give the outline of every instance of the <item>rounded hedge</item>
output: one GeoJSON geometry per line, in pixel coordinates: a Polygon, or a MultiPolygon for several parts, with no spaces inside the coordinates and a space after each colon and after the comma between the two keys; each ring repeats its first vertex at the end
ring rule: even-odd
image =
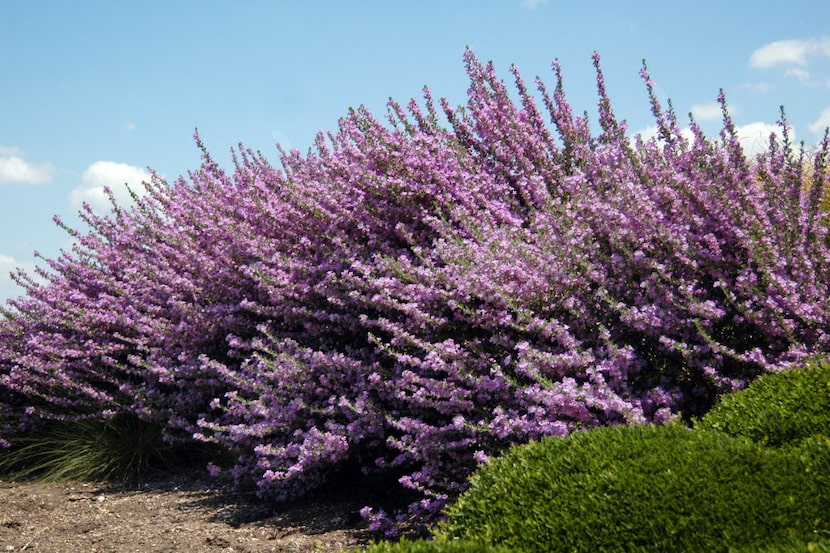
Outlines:
{"type": "Polygon", "coordinates": [[[830,360],[820,360],[801,368],[762,376],[742,391],[725,395],[717,405],[696,424],[697,428],[718,430],[734,436],[743,436],[763,445],[778,447],[789,445],[796,445],[813,436],[830,436],[830,360]]]}
{"type": "Polygon", "coordinates": [[[800,539],[794,538],[785,540],[760,548],[753,547],[736,549],[730,550],[730,553],[830,553],[830,535],[818,536],[800,539]]]}
{"type": "MultiPolygon", "coordinates": [[[[433,541],[419,540],[415,541],[403,540],[399,542],[383,542],[364,549],[364,553],[521,553],[521,550],[504,546],[496,546],[463,540],[452,540],[441,539],[433,541]]],[[[794,537],[785,539],[779,542],[768,544],[760,548],[756,545],[747,548],[729,549],[730,553],[830,553],[830,535],[798,538],[794,537]]],[[[646,547],[640,550],[650,550],[646,547]]]]}
{"type": "Polygon", "coordinates": [[[824,478],[815,479],[815,471],[826,471],[830,442],[814,438],[801,454],[768,448],[715,431],[689,429],[676,423],[660,427],[649,425],[602,428],[575,434],[565,438],[549,438],[514,448],[481,468],[471,481],[471,486],[449,510],[449,518],[436,532],[441,540],[461,539],[508,547],[514,550],[555,552],[560,551],[726,551],[731,548],[767,548],[783,542],[809,543],[830,530],[830,489],[824,478]]]}
{"type": "Polygon", "coordinates": [[[593,430],[561,440],[518,447],[503,459],[492,462],[452,510],[449,522],[437,532],[435,541],[381,543],[367,550],[373,553],[416,553],[484,551],[554,551],[559,550],[678,551],[703,549],[716,551],[782,553],[830,551],[830,529],[823,515],[828,496],[827,491],[830,487],[830,361],[817,361],[803,368],[764,376],[742,391],[727,396],[690,431],[680,426],[593,430]],[[814,503],[793,508],[806,497],[813,497],[814,503]],[[776,451],[758,446],[799,446],[776,451]]]}
{"type": "Polygon", "coordinates": [[[500,546],[494,546],[477,541],[459,540],[446,540],[438,539],[431,541],[421,539],[413,541],[405,539],[398,542],[382,542],[374,545],[363,551],[367,553],[516,553],[516,549],[500,546]]]}

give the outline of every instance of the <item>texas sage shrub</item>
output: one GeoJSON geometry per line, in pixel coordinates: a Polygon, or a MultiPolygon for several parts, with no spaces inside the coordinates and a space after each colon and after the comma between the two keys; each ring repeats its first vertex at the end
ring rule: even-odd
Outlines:
{"type": "MultiPolygon", "coordinates": [[[[321,485],[345,467],[359,467],[365,474],[394,475],[415,500],[399,519],[435,517],[463,489],[476,466],[513,444],[587,428],[701,415],[722,394],[828,348],[828,247],[822,202],[829,139],[810,155],[814,167],[805,172],[805,154],[793,149],[783,120],[784,140],[752,160],[742,150],[722,94],[724,126],[718,138],[708,139],[692,120],[693,140],[684,138],[674,112],[659,105],[645,66],[642,74],[660,134],[656,139],[632,138],[614,114],[596,55],[599,130],[570,109],[558,63],[552,92],[537,78],[537,96],[530,92],[514,66],[515,93],[468,50],[464,59],[470,82],[468,104],[454,108],[425,89],[423,102],[390,103],[386,122],[361,107],[341,118],[336,132],[320,134],[309,153],[280,150],[279,166],[240,144],[230,172],[217,165],[197,135],[204,159],[200,168],[170,184],[156,174],[129,206],[114,204],[111,214],[82,211],[88,230],[70,230],[76,245],[32,274],[16,273],[26,295],[9,302],[0,325],[0,425],[5,439],[51,419],[79,419],[133,413],[143,422],[164,424],[166,440],[196,439],[217,444],[235,454],[236,463],[226,468],[238,483],[255,482],[264,496],[285,499],[321,485]]],[[[380,529],[394,519],[368,507],[363,513],[380,529]]]]}

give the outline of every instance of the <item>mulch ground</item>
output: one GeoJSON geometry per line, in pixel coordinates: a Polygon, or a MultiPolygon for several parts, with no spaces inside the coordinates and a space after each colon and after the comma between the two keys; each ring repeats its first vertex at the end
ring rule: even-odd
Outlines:
{"type": "Polygon", "coordinates": [[[51,483],[0,481],[0,552],[177,552],[310,552],[355,551],[371,542],[358,510],[366,504],[366,493],[348,486],[321,492],[301,501],[269,507],[253,496],[236,493],[195,476],[162,479],[137,485],[115,486],[103,483],[51,483]]]}

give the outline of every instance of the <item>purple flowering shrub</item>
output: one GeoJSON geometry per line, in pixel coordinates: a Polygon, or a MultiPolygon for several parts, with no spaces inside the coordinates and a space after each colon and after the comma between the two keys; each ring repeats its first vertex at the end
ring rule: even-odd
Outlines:
{"type": "MultiPolygon", "coordinates": [[[[454,108],[424,92],[424,105],[391,103],[386,124],[361,107],[340,120],[338,132],[319,136],[310,153],[280,151],[280,168],[240,145],[231,174],[217,166],[197,136],[204,160],[200,168],[170,185],[156,175],[129,208],[114,204],[111,215],[83,211],[89,232],[71,231],[77,245],[39,271],[43,281],[18,272],[27,295],[11,301],[0,324],[0,440],[46,420],[131,414],[166,425],[168,440],[193,438],[218,444],[236,454],[236,465],[228,469],[238,483],[254,481],[265,496],[286,499],[323,484],[344,467],[357,467],[367,474],[393,475],[416,499],[399,519],[432,517],[464,488],[477,465],[515,443],[595,427],[703,414],[720,394],[740,388],[760,374],[784,369],[808,356],[828,351],[830,256],[822,203],[829,139],[811,156],[813,167],[784,140],[752,160],[742,151],[723,98],[724,127],[718,140],[707,139],[692,120],[693,140],[684,139],[673,111],[661,108],[642,70],[660,133],[657,139],[630,138],[611,110],[597,56],[599,131],[592,133],[587,116],[574,116],[567,101],[558,64],[553,92],[537,79],[538,101],[515,70],[516,101],[493,69],[466,52],[465,62],[471,83],[467,106],[454,108]]],[[[368,508],[363,512],[380,529],[392,519],[368,508]]]]}

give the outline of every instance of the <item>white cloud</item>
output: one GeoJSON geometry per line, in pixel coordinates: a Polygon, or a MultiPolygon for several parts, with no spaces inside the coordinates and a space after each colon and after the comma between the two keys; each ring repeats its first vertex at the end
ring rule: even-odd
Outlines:
{"type": "Polygon", "coordinates": [[[722,109],[720,103],[715,102],[704,104],[696,104],[691,107],[691,112],[694,118],[698,121],[704,121],[717,120],[722,118],[722,109]]]}
{"type": "Polygon", "coordinates": [[[782,41],[778,41],[767,44],[757,49],[751,54],[749,63],[751,67],[762,68],[767,68],[782,64],[787,65],[796,65],[805,66],[807,63],[807,56],[809,49],[809,42],[801,40],[786,40],[782,41]]]}
{"type": "Polygon", "coordinates": [[[781,65],[790,67],[788,73],[804,80],[810,76],[803,68],[808,65],[808,58],[814,56],[830,58],[830,37],[820,37],[822,38],[782,40],[770,43],[755,50],[750,57],[749,66],[763,69],[781,65]]]}
{"type": "MultiPolygon", "coordinates": [[[[761,122],[754,122],[748,124],[736,127],[736,133],[746,154],[750,156],[753,156],[764,151],[768,148],[770,135],[774,134],[779,141],[783,138],[782,130],[780,125],[761,122]]],[[[795,131],[790,127],[789,132],[791,142],[795,140],[795,131]]]]}
{"type": "Polygon", "coordinates": [[[790,68],[785,71],[784,75],[787,77],[796,77],[801,83],[806,84],[811,84],[811,76],[809,71],[799,68],[790,68]]]}
{"type": "Polygon", "coordinates": [[[826,107],[828,108],[823,109],[815,121],[808,125],[808,127],[812,132],[817,133],[823,133],[826,128],[830,126],[830,107],[826,107]]]}
{"type": "MultiPolygon", "coordinates": [[[[644,143],[652,139],[658,139],[658,130],[656,126],[650,125],[643,129],[634,133],[631,138],[633,144],[633,137],[639,134],[644,143]]],[[[687,142],[691,143],[695,140],[694,134],[689,128],[681,128],[681,135],[687,142]]]]}
{"type": "Polygon", "coordinates": [[[48,163],[44,163],[38,164],[27,161],[23,152],[19,148],[13,147],[0,146],[0,183],[19,184],[40,184],[50,181],[54,172],[53,166],[48,163]]]}
{"type": "Polygon", "coordinates": [[[542,5],[548,2],[550,0],[523,0],[521,6],[527,9],[533,10],[542,5]]]}
{"type": "MultiPolygon", "coordinates": [[[[753,156],[764,151],[768,148],[770,134],[775,134],[778,140],[783,139],[782,131],[779,125],[760,122],[754,122],[746,125],[736,126],[736,132],[740,142],[744,150],[748,156],[753,156]]],[[[657,128],[654,126],[650,126],[634,134],[640,134],[644,141],[657,137],[657,128]]],[[[692,143],[695,138],[693,132],[688,128],[683,128],[680,133],[686,140],[692,143]]],[[[790,129],[790,140],[795,141],[795,133],[793,129],[790,129]]],[[[830,107],[827,111],[830,118],[830,107]]],[[[710,137],[719,140],[717,136],[710,137]]]]}
{"type": "Polygon", "coordinates": [[[775,88],[774,84],[767,82],[758,82],[754,83],[746,83],[741,86],[753,92],[761,93],[765,93],[775,88]]]}
{"type": "Polygon", "coordinates": [[[27,271],[30,275],[34,275],[35,264],[32,260],[26,262],[17,260],[10,256],[0,254],[0,304],[5,304],[6,300],[11,298],[18,297],[23,294],[23,289],[18,286],[11,278],[11,273],[16,272],[17,268],[22,268],[27,271]]]}
{"type": "Polygon", "coordinates": [[[5,255],[0,254],[0,279],[7,278],[8,273],[13,270],[17,265],[16,261],[12,257],[5,255]]]}
{"type": "Polygon", "coordinates": [[[71,192],[70,201],[73,208],[80,209],[84,203],[89,204],[93,210],[99,213],[108,213],[111,209],[111,205],[105,192],[105,188],[111,189],[119,205],[128,205],[132,199],[126,184],[135,192],[141,194],[144,190],[141,183],[151,179],[150,173],[144,169],[126,164],[108,161],[96,161],[85,170],[82,176],[83,184],[71,192]]]}

